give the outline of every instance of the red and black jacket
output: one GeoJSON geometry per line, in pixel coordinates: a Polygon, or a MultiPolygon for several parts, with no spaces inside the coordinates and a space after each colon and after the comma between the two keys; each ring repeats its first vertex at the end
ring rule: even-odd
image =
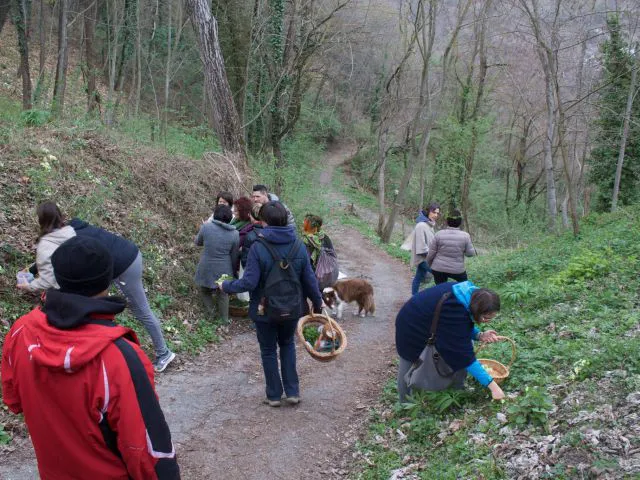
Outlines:
{"type": "Polygon", "coordinates": [[[124,309],[125,301],[113,297],[91,298],[48,290],[43,309],[37,308],[19,319],[7,334],[3,349],[1,366],[3,399],[12,412],[23,413],[36,453],[40,475],[45,480],[77,478],[107,479],[180,479],[180,474],[170,433],[155,392],[152,364],[141,349],[133,330],[113,324],[113,317],[124,309]]]}

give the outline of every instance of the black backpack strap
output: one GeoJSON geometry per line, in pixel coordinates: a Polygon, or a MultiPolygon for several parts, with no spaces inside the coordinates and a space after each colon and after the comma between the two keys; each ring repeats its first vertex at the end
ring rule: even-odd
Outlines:
{"type": "Polygon", "coordinates": [[[435,309],[434,315],[432,321],[430,333],[430,337],[428,340],[427,344],[432,345],[435,343],[437,327],[439,322],[440,313],[443,305],[446,300],[451,296],[451,292],[445,292],[442,296],[438,302],[435,309]]]}
{"type": "Polygon", "coordinates": [[[261,244],[265,246],[270,253],[273,259],[276,263],[282,260],[282,259],[278,253],[268,241],[261,235],[259,235],[257,239],[257,241],[261,244]]]}
{"type": "Polygon", "coordinates": [[[300,250],[302,243],[299,239],[296,239],[294,243],[286,257],[281,257],[278,253],[273,247],[263,236],[259,236],[257,241],[264,245],[270,253],[273,259],[276,263],[284,261],[287,265],[290,263],[296,253],[300,250]]]}

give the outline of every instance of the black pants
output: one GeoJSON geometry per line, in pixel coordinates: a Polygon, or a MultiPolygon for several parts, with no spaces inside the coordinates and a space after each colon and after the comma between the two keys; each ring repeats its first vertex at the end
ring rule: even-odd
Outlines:
{"type": "Polygon", "coordinates": [[[447,282],[450,277],[452,279],[458,282],[468,281],[468,277],[466,271],[456,274],[432,270],[433,275],[435,284],[439,284],[447,282]]]}

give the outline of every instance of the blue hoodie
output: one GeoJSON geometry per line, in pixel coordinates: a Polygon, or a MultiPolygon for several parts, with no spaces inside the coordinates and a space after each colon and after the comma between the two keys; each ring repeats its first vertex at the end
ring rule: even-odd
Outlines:
{"type": "Polygon", "coordinates": [[[436,336],[436,347],[444,360],[455,372],[463,368],[484,386],[488,385],[493,379],[476,359],[473,350],[472,340],[477,339],[480,331],[473,323],[469,310],[472,292],[477,289],[471,282],[454,283],[448,282],[424,290],[413,296],[402,308],[396,317],[396,346],[399,356],[408,361],[412,362],[416,360],[426,345],[436,304],[445,292],[453,292],[453,298],[447,299],[442,308],[436,336]]]}
{"type": "MultiPolygon", "coordinates": [[[[303,292],[303,296],[300,300],[306,312],[306,299],[311,298],[315,311],[321,312],[322,300],[316,277],[311,267],[308,255],[303,243],[298,240],[294,226],[278,227],[267,226],[261,232],[264,239],[274,246],[279,255],[283,257],[288,255],[292,247],[298,249],[292,260],[292,264],[295,270],[299,274],[303,292]]],[[[268,322],[268,318],[263,315],[258,315],[258,306],[262,297],[263,285],[273,264],[273,258],[265,246],[256,240],[252,245],[249,251],[243,277],[237,280],[223,282],[223,291],[229,293],[250,292],[249,317],[256,322],[268,322]]]]}
{"type": "Polygon", "coordinates": [[[421,210],[418,215],[416,219],[416,224],[422,222],[430,222],[428,216],[424,210],[421,210]]]}

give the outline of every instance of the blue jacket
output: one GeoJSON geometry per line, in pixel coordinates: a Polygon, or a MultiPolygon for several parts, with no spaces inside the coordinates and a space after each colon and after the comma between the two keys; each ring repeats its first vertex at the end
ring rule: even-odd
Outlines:
{"type": "MultiPolygon", "coordinates": [[[[278,254],[284,257],[288,255],[292,247],[297,245],[298,250],[292,260],[292,265],[300,277],[303,293],[300,300],[303,306],[304,311],[306,311],[306,298],[311,299],[316,312],[321,311],[322,301],[316,277],[311,267],[308,255],[303,243],[297,239],[295,228],[291,226],[284,227],[265,227],[261,232],[264,239],[273,245],[278,254]]],[[[223,282],[223,290],[228,293],[237,293],[246,291],[250,292],[249,317],[256,322],[268,322],[268,318],[263,315],[258,315],[257,309],[262,297],[263,286],[267,276],[273,265],[273,258],[265,246],[256,240],[250,248],[243,277],[237,280],[223,282]]]]}
{"type": "Polygon", "coordinates": [[[479,331],[475,326],[468,310],[471,294],[476,287],[470,282],[461,283],[447,282],[424,290],[413,296],[400,310],[396,319],[396,346],[399,357],[411,362],[417,361],[430,335],[431,324],[437,303],[445,292],[453,293],[443,304],[436,334],[436,348],[447,364],[455,371],[466,369],[485,387],[493,380],[475,358],[472,340],[477,338],[479,331]]]}
{"type": "Polygon", "coordinates": [[[76,230],[76,235],[94,238],[104,245],[109,251],[112,256],[114,265],[113,268],[113,275],[114,279],[120,276],[134,262],[139,252],[138,247],[132,242],[116,234],[96,226],[91,225],[84,221],[74,217],[68,224],[76,230]]]}

